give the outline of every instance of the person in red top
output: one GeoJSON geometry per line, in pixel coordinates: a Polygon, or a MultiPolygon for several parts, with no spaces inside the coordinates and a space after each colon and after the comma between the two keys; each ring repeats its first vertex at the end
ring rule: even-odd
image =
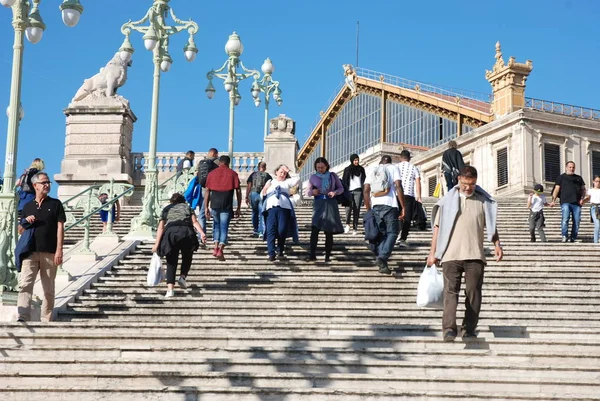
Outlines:
{"type": "Polygon", "coordinates": [[[238,174],[229,167],[230,163],[230,159],[228,155],[224,155],[219,158],[219,167],[208,174],[206,184],[207,193],[204,200],[204,208],[207,221],[213,218],[213,239],[215,247],[212,255],[224,261],[223,250],[227,242],[229,224],[233,211],[233,194],[235,189],[237,201],[237,208],[235,212],[235,217],[240,217],[241,197],[241,189],[238,174]]]}

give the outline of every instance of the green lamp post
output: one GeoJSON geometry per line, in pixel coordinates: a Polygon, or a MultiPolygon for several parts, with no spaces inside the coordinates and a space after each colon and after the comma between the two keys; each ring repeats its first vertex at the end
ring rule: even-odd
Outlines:
{"type": "Polygon", "coordinates": [[[213,98],[215,91],[212,81],[214,77],[221,78],[224,82],[224,88],[229,94],[230,105],[229,124],[229,136],[228,153],[233,165],[234,118],[234,109],[239,103],[241,99],[238,89],[238,85],[242,80],[253,77],[256,82],[260,77],[260,72],[256,70],[246,69],[239,57],[243,52],[243,46],[239,36],[235,31],[230,35],[225,47],[228,58],[220,69],[216,70],[212,70],[207,73],[208,85],[205,91],[209,99],[213,98]]]}
{"type": "MultiPolygon", "coordinates": [[[[33,44],[38,43],[42,38],[45,26],[39,11],[40,0],[0,0],[0,5],[12,9],[13,15],[12,23],[14,30],[13,59],[9,105],[7,109],[8,122],[4,173],[3,177],[4,181],[0,195],[0,291],[15,291],[17,286],[17,275],[14,263],[14,251],[16,243],[16,231],[17,221],[16,217],[17,201],[14,189],[15,185],[17,158],[19,124],[24,115],[20,100],[21,94],[23,53],[24,47],[24,37],[33,44]]],[[[62,19],[67,26],[72,27],[78,23],[84,9],[78,0],[64,0],[59,8],[62,12],[62,19]]]]}
{"type": "Polygon", "coordinates": [[[120,58],[127,63],[134,51],[129,37],[132,30],[142,33],[145,48],[153,53],[154,73],[149,148],[149,155],[144,167],[145,175],[145,192],[143,198],[142,212],[132,220],[129,238],[151,238],[158,223],[160,205],[158,195],[158,173],[156,169],[156,155],[160,80],[161,72],[168,72],[173,62],[168,50],[170,36],[182,31],[187,30],[190,36],[183,50],[186,59],[191,62],[195,59],[198,50],[195,44],[193,35],[197,33],[199,29],[198,25],[192,21],[183,21],[177,18],[172,9],[168,6],[170,0],[154,0],[153,4],[142,19],[135,22],[129,21],[122,26],[121,31],[126,36],[120,50],[120,58]],[[169,14],[175,24],[167,24],[166,20],[169,14]]]}
{"type": "Polygon", "coordinates": [[[279,81],[272,80],[272,75],[275,69],[269,57],[267,58],[261,67],[263,74],[263,78],[259,81],[254,82],[251,89],[251,93],[256,107],[260,106],[261,101],[259,97],[260,92],[265,93],[265,105],[264,128],[264,138],[266,138],[268,134],[268,113],[270,97],[272,95],[278,106],[282,104],[283,100],[281,96],[282,91],[279,86],[279,81]]]}

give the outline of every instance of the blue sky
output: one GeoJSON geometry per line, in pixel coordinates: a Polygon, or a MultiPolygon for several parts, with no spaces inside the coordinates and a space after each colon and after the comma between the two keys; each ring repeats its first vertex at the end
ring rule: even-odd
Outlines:
{"type": "MultiPolygon", "coordinates": [[[[264,59],[270,56],[276,68],[274,78],[280,80],[284,102],[281,108],[271,101],[271,118],[283,112],[297,121],[297,135],[301,141],[343,78],[342,63],[356,63],[356,21],[360,20],[360,67],[433,84],[490,93],[484,74],[494,64],[494,44],[500,39],[505,59],[514,55],[518,61],[533,60],[534,69],[527,82],[526,96],[600,109],[597,73],[600,59],[600,3],[596,0],[567,0],[482,2],[478,1],[353,1],[313,0],[252,3],[235,0],[225,3],[194,0],[171,0],[171,5],[180,19],[194,19],[201,27],[195,39],[200,53],[193,63],[186,62],[182,50],[188,34],[182,33],[172,38],[170,48],[174,63],[170,71],[162,76],[160,104],[158,151],[206,150],[213,146],[226,151],[228,131],[228,98],[219,80],[214,100],[205,97],[206,72],[222,65],[226,58],[223,46],[234,29],[240,34],[245,49],[242,60],[247,67],[259,69],[264,59]]],[[[78,27],[68,28],[62,24],[57,0],[44,0],[40,7],[47,28],[42,41],[36,45],[26,42],[24,62],[22,101],[26,114],[20,129],[17,172],[21,172],[34,157],[43,157],[51,175],[59,172],[64,152],[65,118],[63,111],[85,78],[92,76],[109,60],[122,43],[121,25],[129,19],[141,19],[152,0],[82,0],[85,10],[78,27]]],[[[129,99],[138,119],[134,130],[133,151],[147,151],[152,87],[152,55],[144,49],[140,34],[131,35],[135,51],[127,83],[118,93],[129,99]]],[[[262,151],[263,105],[257,110],[250,98],[250,82],[241,83],[242,102],[236,109],[235,151],[262,151]]],[[[5,154],[7,120],[5,112],[9,97],[13,34],[10,10],[0,7],[0,155],[5,154]]]]}

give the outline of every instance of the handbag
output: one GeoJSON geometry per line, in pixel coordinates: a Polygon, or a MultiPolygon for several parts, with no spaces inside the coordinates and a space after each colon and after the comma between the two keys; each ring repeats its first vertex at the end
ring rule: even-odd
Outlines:
{"type": "Polygon", "coordinates": [[[147,276],[147,286],[152,287],[158,285],[164,278],[162,267],[161,260],[157,253],[153,253],[150,264],[147,276]]]}
{"type": "Polygon", "coordinates": [[[417,290],[417,305],[421,307],[437,309],[443,309],[443,297],[444,287],[443,274],[437,268],[435,264],[430,267],[426,266],[420,277],[417,290]]]}

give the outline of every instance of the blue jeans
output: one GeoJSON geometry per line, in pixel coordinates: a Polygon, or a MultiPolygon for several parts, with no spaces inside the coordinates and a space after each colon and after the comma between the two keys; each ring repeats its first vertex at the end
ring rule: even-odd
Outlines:
{"type": "Polygon", "coordinates": [[[267,241],[268,252],[269,256],[275,256],[276,250],[276,238],[277,240],[277,247],[281,255],[284,252],[287,233],[288,229],[287,225],[291,214],[291,210],[279,207],[272,207],[268,212],[266,227],[267,241]]]}
{"type": "Polygon", "coordinates": [[[263,205],[262,196],[257,192],[251,192],[250,197],[250,204],[252,211],[252,220],[253,228],[254,232],[256,232],[260,234],[264,234],[264,220],[262,214],[263,209],[263,205]]]}
{"type": "Polygon", "coordinates": [[[230,219],[231,215],[229,210],[221,209],[211,209],[211,213],[213,220],[213,240],[216,244],[217,241],[221,246],[227,243],[228,235],[228,231],[230,219]]]}
{"type": "Polygon", "coordinates": [[[577,239],[579,225],[581,218],[581,206],[577,204],[567,203],[561,205],[561,213],[562,211],[561,225],[562,237],[566,237],[569,238],[568,233],[568,227],[570,216],[572,213],[573,220],[572,224],[571,237],[569,237],[573,240],[577,239]]]}
{"type": "Polygon", "coordinates": [[[590,210],[592,219],[594,223],[594,243],[598,243],[599,242],[600,232],[600,220],[596,216],[596,212],[599,206],[597,205],[593,205],[590,210]]]}
{"type": "Polygon", "coordinates": [[[389,259],[400,231],[399,216],[399,209],[384,205],[375,205],[373,207],[374,213],[380,217],[385,227],[379,227],[385,229],[385,233],[376,245],[375,253],[379,259],[386,261],[389,259]]]}

